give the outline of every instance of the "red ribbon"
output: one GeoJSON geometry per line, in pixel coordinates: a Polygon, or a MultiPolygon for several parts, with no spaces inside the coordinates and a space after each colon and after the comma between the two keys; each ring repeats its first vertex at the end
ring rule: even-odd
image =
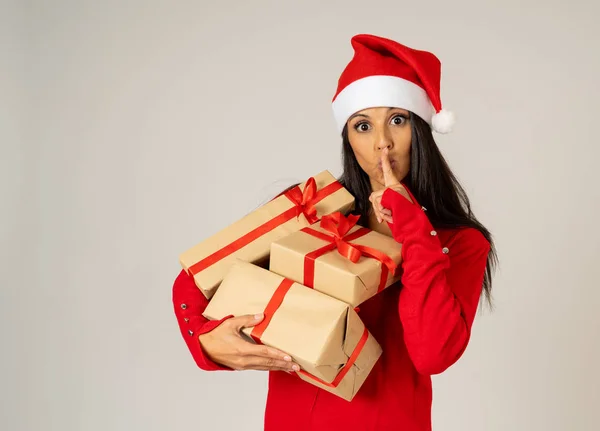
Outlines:
{"type": "MultiPolygon", "coordinates": [[[[281,305],[287,293],[293,284],[293,280],[284,278],[279,285],[265,308],[263,321],[259,324],[253,327],[250,335],[257,344],[263,344],[261,338],[266,330],[274,315],[281,305]]],[[[362,336],[343,368],[339,371],[334,380],[330,383],[326,382],[321,379],[302,370],[297,373],[299,373],[329,387],[333,388],[337,387],[349,371],[359,356],[367,341],[369,333],[365,326],[362,336]]]]}
{"type": "Polygon", "coordinates": [[[299,218],[300,214],[304,214],[310,224],[314,223],[318,220],[315,205],[323,199],[343,187],[337,180],[316,192],[316,182],[312,176],[307,181],[306,185],[302,193],[298,185],[284,194],[294,205],[293,207],[256,228],[222,248],[189,267],[188,271],[191,275],[195,275],[226,257],[234,253],[262,236],[295,217],[299,218]]]}
{"type": "Polygon", "coordinates": [[[324,385],[331,388],[336,388],[350,370],[358,358],[368,339],[369,333],[366,327],[365,327],[362,335],[357,345],[346,363],[343,368],[339,371],[334,380],[330,383],[326,382],[319,378],[310,374],[303,370],[298,371],[298,373],[303,375],[324,385]]]}
{"type": "Polygon", "coordinates": [[[308,227],[302,229],[302,231],[325,241],[329,243],[328,244],[306,255],[304,261],[304,277],[303,284],[314,289],[314,280],[315,260],[319,257],[337,248],[340,254],[354,263],[358,262],[361,255],[374,258],[382,263],[382,270],[378,288],[378,292],[382,291],[385,287],[389,273],[395,273],[396,269],[396,264],[391,257],[377,249],[363,245],[353,244],[349,242],[358,238],[370,232],[368,228],[361,228],[349,234],[348,233],[357,223],[359,216],[351,215],[345,218],[339,211],[325,216],[321,220],[320,226],[332,234],[332,236],[308,227]]]}
{"type": "Polygon", "coordinates": [[[254,326],[251,332],[251,336],[257,344],[262,344],[261,337],[271,321],[274,314],[280,306],[285,296],[293,284],[293,280],[284,278],[274,293],[264,311],[264,318],[258,325],[254,326]]]}
{"type": "Polygon", "coordinates": [[[296,212],[296,216],[299,217],[303,213],[310,224],[315,223],[318,219],[314,205],[314,201],[316,194],[316,182],[313,177],[312,177],[307,180],[303,193],[298,187],[295,187],[285,193],[286,196],[295,204],[296,212]]]}

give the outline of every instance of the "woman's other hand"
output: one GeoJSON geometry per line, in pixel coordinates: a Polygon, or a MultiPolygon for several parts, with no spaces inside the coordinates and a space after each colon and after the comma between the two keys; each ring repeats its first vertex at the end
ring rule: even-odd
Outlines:
{"type": "Polygon", "coordinates": [[[199,336],[199,340],[204,351],[210,359],[217,363],[235,370],[267,370],[298,371],[300,367],[293,362],[290,356],[276,349],[263,345],[258,345],[244,339],[241,333],[241,329],[255,326],[263,320],[264,315],[248,315],[231,318],[226,320],[209,332],[199,336]]]}

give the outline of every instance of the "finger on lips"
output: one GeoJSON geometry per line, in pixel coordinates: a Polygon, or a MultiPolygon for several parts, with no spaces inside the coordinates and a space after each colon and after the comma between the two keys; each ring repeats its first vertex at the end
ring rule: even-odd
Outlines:
{"type": "Polygon", "coordinates": [[[399,184],[398,180],[395,176],[392,169],[389,158],[389,150],[386,146],[382,152],[381,158],[381,162],[384,180],[384,185],[387,187],[393,185],[399,184]]]}
{"type": "Polygon", "coordinates": [[[374,214],[378,222],[381,223],[384,221],[392,223],[392,215],[390,210],[381,206],[381,200],[384,193],[387,189],[389,187],[395,188],[400,184],[393,172],[389,158],[389,149],[385,148],[381,154],[381,166],[383,174],[385,187],[383,189],[370,193],[369,200],[372,204],[374,214]]]}

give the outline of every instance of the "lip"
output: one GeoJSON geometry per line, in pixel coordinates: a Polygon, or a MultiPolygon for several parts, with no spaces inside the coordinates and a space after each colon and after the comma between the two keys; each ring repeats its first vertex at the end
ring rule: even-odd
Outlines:
{"type": "MultiPolygon", "coordinates": [[[[393,170],[396,164],[396,161],[392,159],[391,161],[390,159],[390,165],[393,170]]],[[[382,170],[382,163],[380,159],[377,164],[378,169],[381,170],[382,170]]]]}

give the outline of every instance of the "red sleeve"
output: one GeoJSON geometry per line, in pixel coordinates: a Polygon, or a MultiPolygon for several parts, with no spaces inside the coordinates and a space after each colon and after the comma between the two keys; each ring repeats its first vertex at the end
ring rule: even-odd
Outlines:
{"type": "Polygon", "coordinates": [[[199,340],[199,336],[210,331],[219,325],[231,315],[217,321],[210,321],[202,315],[208,303],[208,301],[202,293],[196,286],[192,277],[182,270],[176,279],[173,286],[173,301],[174,309],[181,333],[198,367],[204,370],[210,371],[221,370],[231,370],[230,368],[222,366],[214,362],[204,353],[199,340]]]}
{"type": "Polygon", "coordinates": [[[387,189],[382,196],[382,206],[391,210],[393,221],[389,226],[395,239],[403,245],[402,254],[402,288],[399,301],[399,313],[403,328],[406,345],[413,364],[419,373],[429,375],[441,373],[456,362],[466,349],[481,293],[487,258],[490,248],[489,243],[478,230],[471,228],[460,229],[447,244],[441,244],[437,234],[427,218],[426,213],[413,197],[414,204],[393,189],[387,189]]]}

